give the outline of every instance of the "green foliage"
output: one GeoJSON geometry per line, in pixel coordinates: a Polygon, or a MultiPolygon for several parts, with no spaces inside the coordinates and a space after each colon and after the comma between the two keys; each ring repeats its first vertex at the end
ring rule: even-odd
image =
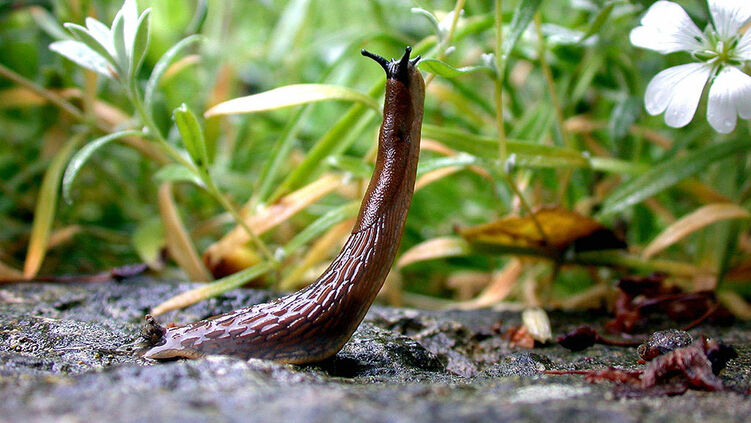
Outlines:
{"type": "MultiPolygon", "coordinates": [[[[466,2],[457,27],[452,29],[454,1],[434,0],[416,2],[322,0],[199,2],[93,0],[89,9],[76,2],[58,2],[49,9],[23,5],[0,14],[0,127],[0,261],[16,268],[40,266],[42,273],[90,272],[142,259],[158,270],[167,225],[159,221],[158,186],[172,182],[187,237],[204,253],[235,225],[249,235],[245,246],[257,253],[261,262],[207,290],[214,293],[265,273],[271,283],[285,277],[313,243],[335,225],[353,216],[370,174],[383,94],[384,71],[358,54],[361,47],[388,57],[401,55],[406,44],[425,59],[417,66],[431,81],[427,89],[423,137],[434,144],[422,151],[418,177],[437,177],[414,195],[401,252],[430,239],[454,236],[454,227],[485,223],[508,213],[527,214],[530,209],[553,204],[622,225],[632,253],[639,252],[674,220],[710,203],[729,202],[747,209],[751,206],[749,124],[742,120],[732,135],[719,136],[701,119],[682,129],[672,129],[642,111],[645,86],[658,71],[686,61],[680,53],[663,57],[631,46],[627,34],[638,23],[643,3],[624,0],[601,2],[504,1],[502,13],[503,42],[496,46],[493,2],[466,2]],[[352,182],[308,203],[292,194],[330,172],[352,182]],[[65,248],[46,248],[56,229],[81,228],[65,248]],[[294,200],[303,210],[265,227],[294,200]],[[263,216],[268,207],[280,207],[262,221],[239,225],[245,215],[263,216]],[[25,263],[30,237],[34,240],[38,263],[25,263]],[[496,114],[495,83],[502,89],[503,113],[496,114]],[[66,204],[56,204],[60,188],[66,204]]],[[[747,223],[734,224],[720,230],[704,229],[664,250],[656,262],[596,252],[585,264],[641,270],[679,269],[685,277],[696,268],[725,275],[727,288],[748,283],[751,276],[732,271],[750,260],[747,223]]],[[[490,272],[505,265],[507,257],[475,254],[411,264],[403,271],[406,290],[445,296],[444,278],[462,270],[490,272]]],[[[594,282],[579,283],[580,272],[567,272],[557,293],[574,294],[594,282]]]]}

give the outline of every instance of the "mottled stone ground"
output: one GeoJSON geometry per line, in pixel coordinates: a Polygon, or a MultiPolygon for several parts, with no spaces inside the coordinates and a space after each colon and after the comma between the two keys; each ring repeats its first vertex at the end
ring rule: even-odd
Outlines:
{"type": "MultiPolygon", "coordinates": [[[[495,324],[504,329],[519,324],[519,314],[484,311],[426,312],[375,306],[354,336],[336,358],[316,366],[301,367],[215,356],[195,361],[149,362],[116,351],[137,336],[144,313],[151,307],[192,285],[142,279],[94,284],[11,284],[0,287],[0,421],[19,422],[54,421],[79,422],[120,421],[165,422],[221,421],[254,422],[354,422],[516,421],[639,422],[751,422],[751,400],[737,393],[692,391],[675,397],[615,398],[611,383],[589,384],[577,375],[555,376],[541,374],[542,370],[592,369],[613,366],[638,369],[636,348],[596,346],[574,354],[555,344],[531,350],[512,348],[491,329],[495,324]]],[[[751,324],[741,323],[729,328],[698,327],[691,332],[716,337],[737,347],[739,358],[730,362],[722,377],[724,384],[739,391],[751,387],[751,324]]],[[[160,318],[164,321],[187,322],[272,298],[267,291],[240,290],[160,318]]],[[[602,316],[552,314],[555,334],[582,324],[602,323],[602,316]]]]}

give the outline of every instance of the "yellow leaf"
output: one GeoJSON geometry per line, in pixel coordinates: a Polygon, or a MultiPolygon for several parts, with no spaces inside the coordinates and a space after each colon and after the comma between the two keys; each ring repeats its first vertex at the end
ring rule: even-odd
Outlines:
{"type": "Polygon", "coordinates": [[[730,219],[746,219],[751,218],[751,213],[745,209],[737,205],[730,203],[717,203],[704,206],[687,215],[682,217],[672,224],[656,237],[645,249],[642,254],[643,259],[647,259],[662,251],[690,234],[713,223],[730,219]]]}
{"type": "Polygon", "coordinates": [[[596,234],[603,236],[592,245],[587,245],[587,250],[599,249],[622,248],[623,244],[619,241],[615,235],[593,219],[558,207],[542,208],[531,215],[523,217],[513,216],[503,218],[493,222],[459,230],[460,235],[471,243],[479,243],[499,245],[516,248],[552,248],[562,251],[578,241],[596,234]]]}

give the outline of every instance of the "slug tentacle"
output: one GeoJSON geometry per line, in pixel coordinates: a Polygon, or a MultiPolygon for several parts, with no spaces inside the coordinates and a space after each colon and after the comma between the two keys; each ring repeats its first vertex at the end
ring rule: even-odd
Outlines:
{"type": "Polygon", "coordinates": [[[365,195],[353,230],[341,251],[322,275],[308,287],[268,303],[254,305],[180,327],[164,328],[148,315],[144,335],[148,347],[139,352],[144,358],[165,359],[178,357],[197,358],[207,354],[224,354],[248,358],[252,357],[299,364],[320,361],[337,353],[359,325],[383,284],[396,255],[414,188],[419,149],[424,97],[424,83],[415,66],[419,57],[409,60],[411,50],[408,46],[401,60],[389,61],[378,55],[363,50],[362,54],[373,59],[383,67],[387,75],[383,122],[380,129],[378,154],[374,172],[365,195]]]}

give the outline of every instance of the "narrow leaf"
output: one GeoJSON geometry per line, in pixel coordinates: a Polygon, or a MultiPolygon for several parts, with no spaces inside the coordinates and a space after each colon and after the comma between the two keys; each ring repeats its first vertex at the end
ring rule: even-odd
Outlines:
{"type": "Polygon", "coordinates": [[[172,163],[164,166],[157,171],[154,175],[154,179],[159,183],[170,182],[186,182],[191,183],[201,188],[205,188],[205,185],[201,177],[192,170],[180,164],[172,163]]]}
{"type": "Polygon", "coordinates": [[[730,203],[722,203],[720,204],[711,204],[704,206],[685,216],[677,220],[657,236],[645,249],[642,254],[642,258],[647,259],[662,251],[666,248],[676,243],[690,234],[711,224],[721,221],[731,219],[747,219],[751,218],[751,213],[747,210],[737,205],[730,203]]]}
{"type": "Polygon", "coordinates": [[[80,41],[71,40],[55,41],[49,45],[50,50],[55,52],[83,67],[97,72],[109,78],[117,77],[117,73],[113,67],[100,55],[80,41]]]}
{"type": "Polygon", "coordinates": [[[36,204],[28,248],[23,273],[25,278],[31,278],[36,275],[45,257],[48,245],[50,231],[53,223],[58,197],[58,189],[65,165],[75,149],[84,139],[83,135],[79,135],[69,140],[54,157],[44,176],[36,204]]]}
{"type": "Polygon", "coordinates": [[[680,157],[670,159],[650,169],[646,172],[620,186],[605,200],[600,215],[605,216],[619,212],[652,196],[688,177],[694,175],[713,163],[734,154],[748,151],[748,142],[743,140],[720,143],[713,143],[698,149],[680,157]]]}
{"type": "Polygon", "coordinates": [[[126,136],[137,136],[144,135],[139,131],[130,130],[115,133],[100,137],[90,142],[77,152],[70,161],[66,169],[62,182],[62,191],[65,202],[69,204],[72,202],[71,195],[71,188],[81,168],[97,150],[110,142],[126,136]]]}
{"type": "Polygon", "coordinates": [[[348,88],[322,84],[298,84],[278,88],[258,94],[237,98],[218,104],[204,113],[206,117],[221,115],[252,113],[277,109],[315,102],[331,100],[341,100],[361,103],[377,111],[380,109],[377,103],[370,97],[360,92],[348,88]]]}
{"type": "Polygon", "coordinates": [[[184,102],[179,108],[175,109],[173,116],[174,120],[182,138],[183,143],[191,158],[198,168],[206,171],[210,163],[208,150],[201,126],[196,116],[188,107],[184,102]]]}
{"type": "Polygon", "coordinates": [[[147,110],[150,110],[153,102],[153,97],[159,81],[174,59],[185,49],[192,44],[202,39],[202,37],[198,35],[191,35],[181,40],[164,53],[154,67],[145,88],[144,95],[144,99],[147,110]]]}
{"type": "Polygon", "coordinates": [[[508,57],[519,39],[532,20],[537,10],[542,2],[542,0],[521,0],[513,16],[509,32],[505,37],[501,49],[501,57],[504,63],[507,61],[508,57]]]}
{"type": "Polygon", "coordinates": [[[83,43],[112,65],[117,67],[117,63],[107,48],[84,27],[73,23],[65,23],[64,27],[70,31],[76,39],[83,43]]]}
{"type": "Polygon", "coordinates": [[[141,15],[138,22],[131,50],[130,75],[132,76],[136,75],[140,67],[148,49],[150,33],[150,17],[151,9],[147,8],[141,15]]]}
{"type": "Polygon", "coordinates": [[[424,59],[419,62],[418,68],[427,72],[446,78],[453,78],[462,75],[472,73],[479,71],[487,72],[491,72],[490,68],[486,66],[467,66],[459,68],[456,68],[442,61],[434,59],[424,59]]]}
{"type": "Polygon", "coordinates": [[[124,18],[123,18],[122,9],[116,16],[113,22],[111,33],[112,33],[113,45],[115,50],[116,58],[120,71],[125,75],[129,74],[129,62],[128,47],[129,43],[126,43],[124,31],[124,18]]]}

